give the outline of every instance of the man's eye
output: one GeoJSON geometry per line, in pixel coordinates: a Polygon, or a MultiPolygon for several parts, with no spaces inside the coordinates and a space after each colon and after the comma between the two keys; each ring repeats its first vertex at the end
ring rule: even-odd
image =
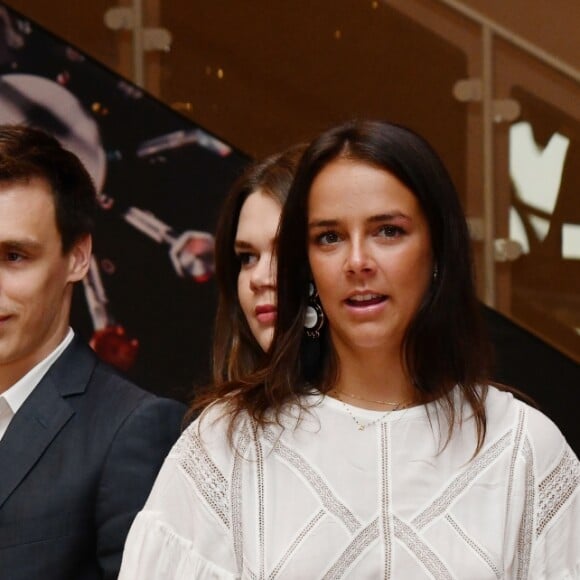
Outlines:
{"type": "Polygon", "coordinates": [[[23,260],[24,260],[24,256],[21,254],[17,252],[8,252],[6,255],[6,261],[11,262],[19,262],[23,260]]]}

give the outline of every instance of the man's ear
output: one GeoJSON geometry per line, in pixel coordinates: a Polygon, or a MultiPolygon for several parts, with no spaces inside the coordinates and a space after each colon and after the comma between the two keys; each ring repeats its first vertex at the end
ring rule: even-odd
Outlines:
{"type": "Polygon", "coordinates": [[[87,274],[90,264],[92,249],[92,238],[90,234],[86,234],[77,240],[69,252],[69,273],[68,280],[71,282],[78,282],[87,274]]]}

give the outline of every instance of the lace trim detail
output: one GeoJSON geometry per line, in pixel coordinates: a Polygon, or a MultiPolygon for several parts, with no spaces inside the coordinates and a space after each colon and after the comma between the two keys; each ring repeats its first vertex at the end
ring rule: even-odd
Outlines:
{"type": "Polygon", "coordinates": [[[580,482],[580,464],[569,448],[567,446],[556,468],[539,484],[538,511],[538,522],[536,530],[536,536],[539,536],[565,503],[578,487],[580,482]]]}
{"type": "Polygon", "coordinates": [[[339,558],[325,574],[322,580],[337,580],[342,578],[352,564],[372,542],[376,540],[379,536],[379,523],[377,518],[359,532],[350,543],[339,558]]]}
{"type": "Polygon", "coordinates": [[[254,571],[247,567],[246,563],[244,563],[243,575],[242,576],[244,579],[247,578],[251,580],[258,580],[258,578],[254,571]]]}
{"type": "Polygon", "coordinates": [[[182,438],[176,448],[178,456],[178,463],[192,481],[210,508],[218,517],[221,522],[229,529],[230,525],[229,486],[226,479],[209,456],[197,433],[192,430],[186,436],[182,438]]]}
{"type": "Polygon", "coordinates": [[[269,576],[269,580],[275,580],[276,576],[278,575],[292,555],[309,534],[316,526],[320,520],[325,516],[325,510],[321,510],[315,514],[315,515],[300,532],[286,552],[272,571],[269,576]]]}
{"type": "Polygon", "coordinates": [[[518,569],[517,570],[517,580],[528,578],[529,569],[531,560],[531,553],[533,537],[534,523],[535,482],[534,467],[534,459],[530,443],[527,436],[523,446],[523,456],[526,463],[525,480],[525,489],[524,506],[518,539],[517,554],[518,569]]]}
{"type": "Polygon", "coordinates": [[[242,508],[241,504],[243,471],[242,467],[251,438],[250,437],[248,424],[246,423],[241,431],[241,435],[239,439],[234,457],[232,472],[231,492],[230,497],[232,516],[232,531],[234,552],[238,570],[244,569],[244,557],[243,553],[244,545],[242,519],[242,508]]]}
{"type": "Polygon", "coordinates": [[[415,528],[420,530],[446,511],[449,507],[463,492],[472,481],[484,470],[496,460],[509,445],[511,438],[511,430],[486,451],[478,456],[475,460],[471,462],[468,468],[457,476],[445,490],[426,509],[413,519],[412,524],[415,528]]]}
{"type": "Polygon", "coordinates": [[[390,460],[389,437],[389,423],[381,423],[380,428],[381,470],[381,508],[382,534],[384,553],[384,576],[385,580],[391,578],[392,564],[392,542],[393,526],[390,514],[391,495],[390,484],[390,460]]]}
{"type": "Polygon", "coordinates": [[[431,575],[438,580],[453,580],[449,571],[435,553],[418,535],[411,527],[394,515],[394,529],[395,535],[420,562],[431,575]]]}
{"type": "Polygon", "coordinates": [[[339,519],[352,534],[361,527],[361,524],[354,515],[335,495],[323,479],[302,456],[282,443],[279,438],[270,429],[264,429],[264,438],[271,443],[273,451],[301,474],[301,475],[313,489],[327,511],[339,519]]]}
{"type": "Polygon", "coordinates": [[[484,561],[498,579],[502,579],[503,574],[487,552],[473,540],[453,518],[448,513],[445,517],[446,520],[474,552],[479,556],[482,561],[484,561]]]}
{"type": "Polygon", "coordinates": [[[258,428],[256,423],[252,420],[252,431],[253,441],[256,457],[255,467],[256,467],[257,498],[258,504],[258,546],[259,552],[258,556],[259,566],[259,580],[264,580],[265,576],[265,518],[264,495],[264,464],[262,447],[257,434],[258,428]]]}
{"type": "Polygon", "coordinates": [[[515,433],[512,455],[510,464],[506,507],[506,521],[508,521],[509,513],[511,509],[511,503],[513,487],[515,476],[515,468],[518,456],[520,454],[523,435],[527,414],[524,407],[521,407],[518,414],[518,421],[515,433]]]}

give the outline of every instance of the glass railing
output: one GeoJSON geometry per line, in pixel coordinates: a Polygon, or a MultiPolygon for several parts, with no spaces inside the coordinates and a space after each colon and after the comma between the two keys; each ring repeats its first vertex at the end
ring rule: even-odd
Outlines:
{"type": "MultiPolygon", "coordinates": [[[[201,2],[149,0],[93,1],[89,3],[63,3],[62,11],[39,0],[9,0],[9,4],[127,77],[141,76],[145,89],[248,154],[261,156],[307,139],[329,125],[348,117],[382,117],[408,124],[426,136],[440,152],[460,190],[472,227],[481,299],[580,362],[580,224],[578,142],[580,118],[580,74],[577,67],[537,45],[507,30],[471,7],[479,3],[453,0],[327,0],[318,2],[226,1],[201,2]],[[130,26],[141,25],[140,42],[134,42],[130,26]],[[460,99],[455,89],[462,80],[466,89],[460,99]],[[120,8],[129,11],[112,15],[109,10],[120,8]]],[[[0,26],[11,26],[0,17],[0,26]]]]}
{"type": "Polygon", "coordinates": [[[578,360],[580,354],[580,122],[523,88],[514,86],[513,95],[521,105],[522,112],[517,122],[511,125],[509,135],[509,163],[512,186],[509,228],[509,237],[520,244],[522,255],[512,264],[512,280],[511,313],[514,318],[532,329],[536,329],[545,337],[578,360]]]}

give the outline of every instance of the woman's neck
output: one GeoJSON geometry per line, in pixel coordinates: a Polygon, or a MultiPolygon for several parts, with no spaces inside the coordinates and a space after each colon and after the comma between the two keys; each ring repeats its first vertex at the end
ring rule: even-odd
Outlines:
{"type": "Polygon", "coordinates": [[[360,352],[346,351],[337,353],[338,363],[338,378],[330,394],[349,404],[365,408],[379,410],[386,410],[409,406],[416,403],[416,393],[408,375],[405,371],[399,354],[390,355],[383,350],[377,351],[360,352]]]}

